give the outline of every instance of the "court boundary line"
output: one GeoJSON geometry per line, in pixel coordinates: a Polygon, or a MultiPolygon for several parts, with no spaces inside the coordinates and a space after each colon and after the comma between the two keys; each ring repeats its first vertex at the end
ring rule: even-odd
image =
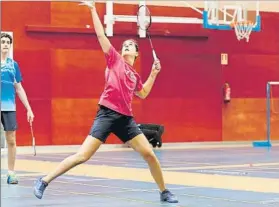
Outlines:
{"type": "MultiPolygon", "coordinates": [[[[16,173],[17,177],[22,177],[37,176],[42,176],[46,174],[40,173],[34,173],[30,172],[32,173],[17,173],[17,175],[16,173]]],[[[7,177],[6,172],[5,174],[1,174],[1,179],[6,178],[7,177]]]]}
{"type": "MultiPolygon", "coordinates": [[[[182,172],[164,171],[165,179],[166,184],[181,185],[195,186],[204,187],[213,187],[222,189],[243,190],[254,192],[271,193],[279,193],[279,180],[272,178],[263,178],[247,177],[239,176],[215,175],[196,173],[182,172]],[[263,183],[268,184],[268,188],[264,187],[263,183]],[[207,182],[202,182],[201,180],[207,180],[207,182]]],[[[155,183],[148,169],[137,168],[119,167],[115,167],[99,165],[92,165],[84,164],[76,167],[67,172],[65,175],[71,175],[106,178],[111,178],[121,180],[128,180],[148,182],[155,183]]],[[[54,168],[60,163],[54,162],[22,160],[17,160],[17,166],[18,170],[23,171],[43,173],[48,172],[50,168],[54,168]]]]}
{"type": "MultiPolygon", "coordinates": [[[[212,166],[220,163],[199,162],[185,162],[181,161],[181,162],[169,160],[165,161],[166,160],[162,161],[161,159],[161,163],[165,163],[184,164],[202,165],[207,165],[212,166]]],[[[136,161],[142,163],[140,164],[145,164],[147,165],[145,161],[142,159],[140,160],[138,159],[142,157],[139,156],[139,158],[131,158],[125,159],[127,158],[121,158],[113,157],[111,158],[107,157],[107,160],[119,160],[123,162],[121,163],[129,163],[133,161],[136,161]]],[[[63,155],[61,154],[57,154],[62,157],[58,157],[53,155],[46,154],[42,155],[39,155],[39,158],[49,158],[54,159],[60,161],[64,158],[60,155],[63,155]]],[[[91,161],[100,161],[100,158],[102,163],[105,158],[106,160],[106,157],[98,157],[99,155],[98,156],[97,154],[93,156],[92,159],[90,159],[86,162],[91,161]]],[[[68,154],[63,154],[65,157],[70,155],[68,154]]],[[[28,156],[33,157],[33,155],[25,155],[23,156],[28,156]]],[[[20,157],[17,159],[26,159],[24,158],[20,158],[20,157]]]]}
{"type": "MultiPolygon", "coordinates": [[[[160,151],[165,150],[192,149],[201,149],[228,148],[238,148],[249,147],[253,148],[251,142],[246,142],[239,141],[237,142],[197,142],[191,143],[187,142],[175,143],[164,143],[164,146],[161,148],[157,148],[153,150],[160,151]]],[[[51,145],[46,145],[48,146],[37,146],[37,149],[38,153],[42,153],[45,154],[50,153],[52,154],[56,152],[61,153],[70,153],[77,152],[77,151],[80,147],[80,145],[69,145],[71,146],[63,145],[59,145],[55,146],[51,145]]],[[[99,152],[116,151],[133,151],[133,149],[127,147],[123,144],[103,144],[98,151],[99,152]]],[[[18,146],[17,149],[17,154],[23,154],[21,155],[28,154],[32,154],[32,146],[18,146]]],[[[274,142],[273,140],[273,147],[279,146],[279,141],[275,140],[274,142]]],[[[7,153],[7,148],[1,148],[1,154],[3,154],[7,153]]]]}
{"type": "MultiPolygon", "coordinates": [[[[214,169],[226,169],[237,168],[246,167],[250,167],[250,164],[235,164],[233,165],[224,165],[208,166],[194,167],[190,167],[172,168],[163,168],[164,171],[172,171],[189,170],[197,170],[214,169]]],[[[278,166],[279,164],[279,162],[274,162],[270,163],[254,163],[253,166],[255,167],[272,166],[278,166]]]]}
{"type": "MultiPolygon", "coordinates": [[[[138,199],[122,198],[115,196],[111,196],[105,195],[104,196],[102,192],[98,193],[86,192],[88,193],[82,192],[68,191],[66,192],[64,191],[51,188],[51,190],[52,192],[54,191],[60,193],[64,193],[68,194],[79,195],[92,196],[101,197],[110,198],[118,200],[123,200],[131,202],[141,202],[141,203],[153,205],[154,204],[159,204],[165,206],[170,206],[169,203],[164,203],[160,202],[159,198],[159,194],[158,197],[158,202],[149,201],[138,199]]],[[[175,206],[178,207],[186,207],[189,205],[185,206],[179,205],[179,203],[175,206]]],[[[28,186],[23,186],[21,185],[22,188],[33,188],[28,186]]],[[[56,195],[56,193],[52,193],[53,194],[51,195],[56,195]]],[[[125,190],[124,192],[126,192],[125,190]]],[[[60,195],[62,194],[58,194],[60,195]]]]}
{"type": "MultiPolygon", "coordinates": [[[[227,198],[216,197],[208,196],[198,195],[198,196],[195,194],[181,194],[179,195],[184,195],[190,197],[195,197],[208,199],[215,200],[219,200],[233,202],[237,202],[251,204],[262,204],[262,201],[257,202],[258,201],[253,202],[255,201],[252,201],[239,200],[227,198]]],[[[272,206],[270,205],[266,204],[268,205],[264,205],[267,206],[272,206]]]]}
{"type": "MultiPolygon", "coordinates": [[[[114,196],[104,195],[106,193],[100,192],[84,192],[66,191],[50,188],[49,191],[52,191],[51,194],[47,192],[49,194],[46,195],[50,195],[54,196],[68,194],[80,195],[91,196],[111,198],[119,200],[123,200],[133,202],[141,202],[147,204],[159,204],[168,206],[171,205],[167,203],[163,203],[159,201],[158,202],[158,203],[151,201],[149,201],[138,199],[122,198],[114,196]],[[53,192],[54,191],[59,193],[60,191],[60,194],[54,193],[53,192]]],[[[274,206],[274,204],[266,204],[262,203],[265,201],[255,201],[239,200],[227,198],[218,197],[208,196],[194,194],[180,193],[182,194],[177,194],[178,198],[179,196],[183,196],[201,198],[212,200],[217,200],[231,202],[237,203],[256,204],[263,204],[266,206],[274,206]]],[[[133,189],[130,191],[112,191],[116,193],[129,192],[149,192],[154,193],[154,191],[148,190],[133,189]]],[[[13,196],[3,197],[1,198],[5,199],[14,198],[13,196]]],[[[22,196],[18,197],[18,196],[15,198],[30,197],[35,197],[33,196],[22,196]]],[[[22,185],[19,187],[26,188],[31,188],[33,187],[27,186],[22,186],[22,185]]],[[[178,204],[176,207],[186,207],[183,203],[183,206],[178,204]]],[[[111,193],[113,192],[108,192],[111,193]]]]}

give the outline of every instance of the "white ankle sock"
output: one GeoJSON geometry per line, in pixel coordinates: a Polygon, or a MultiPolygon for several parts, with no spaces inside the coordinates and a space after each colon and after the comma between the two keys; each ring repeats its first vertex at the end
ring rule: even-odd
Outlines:
{"type": "Polygon", "coordinates": [[[15,174],[15,172],[13,171],[8,170],[8,174],[15,174]]]}

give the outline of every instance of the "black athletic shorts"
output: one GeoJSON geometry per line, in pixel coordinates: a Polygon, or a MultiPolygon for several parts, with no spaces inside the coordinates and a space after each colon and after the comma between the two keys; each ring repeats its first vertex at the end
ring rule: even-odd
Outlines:
{"type": "Polygon", "coordinates": [[[1,111],[1,122],[4,128],[4,131],[16,131],[17,129],[16,112],[14,111],[1,111]]]}
{"type": "Polygon", "coordinates": [[[98,139],[104,143],[105,143],[108,136],[112,133],[116,135],[123,143],[125,143],[140,134],[142,134],[142,132],[135,122],[133,117],[124,115],[110,109],[104,106],[100,105],[95,119],[92,127],[91,128],[89,135],[90,135],[98,139]]]}

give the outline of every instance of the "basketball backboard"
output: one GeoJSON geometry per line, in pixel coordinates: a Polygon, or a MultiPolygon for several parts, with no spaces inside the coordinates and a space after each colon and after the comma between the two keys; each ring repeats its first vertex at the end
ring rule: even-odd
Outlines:
{"type": "MultiPolygon", "coordinates": [[[[201,24],[204,29],[229,30],[235,30],[236,35],[238,40],[246,38],[247,41],[249,41],[249,36],[252,31],[261,31],[261,26],[260,7],[259,0],[251,1],[229,1],[211,0],[203,1],[178,1],[181,5],[194,10],[199,13],[200,16],[195,15],[195,17],[161,16],[156,16],[152,15],[152,23],[163,23],[196,24],[201,24]]],[[[137,18],[135,14],[127,15],[114,14],[113,7],[113,1],[106,1],[106,12],[104,22],[106,25],[106,34],[109,36],[113,36],[113,27],[115,22],[137,22],[137,18]]],[[[152,1],[147,1],[141,0],[136,2],[139,6],[144,5],[153,5],[152,1]]],[[[139,36],[144,39],[147,35],[139,29],[139,36]]]]}
{"type": "Polygon", "coordinates": [[[221,1],[217,0],[215,1],[205,1],[203,16],[203,24],[204,28],[211,29],[225,30],[229,30],[233,29],[232,23],[247,23],[249,22],[253,24],[252,31],[261,31],[261,21],[259,9],[260,8],[259,1],[221,1]]]}

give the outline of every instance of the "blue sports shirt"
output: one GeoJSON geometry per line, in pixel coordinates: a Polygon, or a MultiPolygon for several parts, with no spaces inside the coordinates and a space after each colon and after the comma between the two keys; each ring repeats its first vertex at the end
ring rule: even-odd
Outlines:
{"type": "Polygon", "coordinates": [[[15,89],[14,84],[22,81],[22,78],[19,66],[18,66],[17,62],[10,58],[7,58],[5,62],[3,64],[1,61],[1,111],[16,111],[16,102],[15,104],[16,93],[15,89]]]}

